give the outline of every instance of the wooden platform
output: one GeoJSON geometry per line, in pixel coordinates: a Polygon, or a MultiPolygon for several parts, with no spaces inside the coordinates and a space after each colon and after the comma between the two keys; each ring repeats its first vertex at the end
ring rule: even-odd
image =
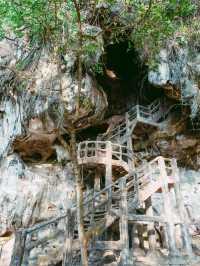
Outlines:
{"type": "Polygon", "coordinates": [[[116,170],[118,167],[120,172],[121,172],[123,168],[127,174],[129,172],[129,168],[128,161],[130,159],[131,153],[127,148],[126,146],[123,146],[119,144],[114,144],[109,141],[85,141],[80,143],[79,142],[77,154],[79,166],[80,165],[92,166],[96,167],[98,165],[107,165],[109,162],[113,168],[114,166],[116,170]]]}

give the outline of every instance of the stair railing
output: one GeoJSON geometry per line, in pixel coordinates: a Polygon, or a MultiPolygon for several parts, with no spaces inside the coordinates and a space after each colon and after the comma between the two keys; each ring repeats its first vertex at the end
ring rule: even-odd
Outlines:
{"type": "MultiPolygon", "coordinates": [[[[140,105],[138,104],[130,108],[130,109],[127,113],[126,111],[126,116],[128,119],[128,123],[130,127],[138,120],[143,119],[152,122],[156,123],[161,119],[163,115],[161,103],[160,99],[158,99],[146,106],[140,105]]],[[[104,135],[103,136],[103,140],[115,140],[115,142],[119,142],[120,143],[122,139],[126,136],[127,130],[126,131],[127,124],[125,119],[121,122],[112,129],[108,134],[104,135]]]]}
{"type": "MultiPolygon", "coordinates": [[[[11,266],[17,266],[28,265],[28,260],[30,252],[33,248],[43,244],[59,235],[64,235],[64,227],[67,217],[67,213],[66,213],[58,217],[51,219],[48,221],[37,224],[30,228],[20,230],[16,232],[16,237],[14,251],[12,258],[11,266]]],[[[100,191],[94,194],[93,197],[84,199],[84,217],[88,217],[88,221],[90,219],[91,215],[95,215],[90,206],[94,206],[94,209],[97,210],[102,208],[106,209],[108,201],[108,195],[111,188],[112,190],[112,199],[115,200],[115,205],[119,204],[120,199],[121,198],[117,196],[120,194],[120,179],[111,184],[100,191]]],[[[136,180],[134,175],[126,175],[123,179],[125,180],[128,192],[128,197],[129,201],[137,198],[137,187],[136,180]]],[[[153,176],[158,175],[158,157],[149,163],[148,174],[153,176]]],[[[145,172],[147,168],[143,166],[137,169],[137,183],[143,182],[145,172]]],[[[172,168],[170,159],[164,159],[166,166],[166,170],[169,176],[171,174],[172,168]]],[[[75,206],[71,210],[75,215],[76,208],[75,206]]]]}
{"type": "MultiPolygon", "coordinates": [[[[83,141],[78,144],[78,147],[77,156],[79,164],[88,163],[92,162],[93,161],[96,163],[101,162],[107,158],[107,145],[108,141],[83,141]]],[[[130,150],[125,146],[118,144],[112,143],[109,141],[111,148],[112,156],[112,160],[115,161],[123,161],[127,163],[128,163],[128,161],[132,156],[132,151],[130,150]]]]}

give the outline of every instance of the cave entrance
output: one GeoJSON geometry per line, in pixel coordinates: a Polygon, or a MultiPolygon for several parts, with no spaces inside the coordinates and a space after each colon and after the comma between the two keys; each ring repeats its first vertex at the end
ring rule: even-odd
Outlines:
{"type": "Polygon", "coordinates": [[[148,81],[148,68],[141,60],[136,50],[130,46],[129,40],[117,43],[108,45],[105,49],[105,54],[103,58],[104,63],[105,67],[104,75],[98,75],[97,79],[103,88],[106,93],[108,97],[109,108],[108,109],[107,116],[122,114],[126,111],[132,106],[138,102],[143,103],[149,103],[162,95],[162,90],[157,88],[152,88],[148,81]]]}
{"type": "MultiPolygon", "coordinates": [[[[106,46],[104,55],[102,56],[102,60],[104,64],[104,70],[103,74],[98,74],[96,77],[98,82],[102,87],[106,94],[108,99],[108,109],[106,113],[105,118],[106,119],[111,116],[124,114],[126,112],[134,105],[138,103],[146,105],[151,103],[154,100],[161,97],[164,97],[164,93],[163,89],[153,87],[148,81],[148,67],[142,62],[140,57],[138,53],[133,46],[130,47],[129,41],[118,42],[120,43],[111,44],[106,46]]],[[[78,137],[79,141],[86,139],[96,139],[97,135],[100,134],[105,133],[108,125],[103,123],[101,124],[82,130],[78,137]]]]}

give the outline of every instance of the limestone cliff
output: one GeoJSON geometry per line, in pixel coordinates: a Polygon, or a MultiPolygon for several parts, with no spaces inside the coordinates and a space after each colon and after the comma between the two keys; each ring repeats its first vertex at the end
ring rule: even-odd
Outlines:
{"type": "MultiPolygon", "coordinates": [[[[86,157],[102,156],[109,141],[114,142],[116,146],[111,146],[113,165],[110,170],[113,182],[127,174],[130,163],[134,163],[134,171],[157,157],[176,158],[179,169],[181,195],[183,199],[185,221],[192,239],[192,246],[195,256],[200,256],[200,195],[200,134],[200,58],[199,47],[191,52],[189,42],[180,45],[178,37],[167,43],[154,57],[156,64],[153,68],[145,62],[140,50],[135,48],[128,49],[128,41],[125,36],[117,43],[109,31],[103,36],[101,26],[84,25],[84,30],[92,37],[98,35],[101,48],[95,55],[86,58],[82,73],[81,91],[78,90],[77,59],[73,49],[61,55],[47,47],[32,47],[27,44],[25,37],[0,40],[0,265],[5,266],[9,265],[11,258],[9,251],[13,246],[15,234],[19,229],[29,228],[65,214],[70,209],[74,208],[76,200],[76,191],[73,165],[69,145],[69,128],[72,120],[75,127],[78,142],[101,140],[100,146],[85,144],[90,151],[86,157]],[[163,114],[153,123],[145,123],[149,118],[145,117],[131,133],[131,139],[120,142],[124,135],[123,122],[133,115],[129,110],[134,107],[148,109],[148,115],[154,115],[152,103],[159,100],[159,112],[163,114]],[[99,60],[103,61],[103,70],[94,72],[91,66],[100,67],[99,60]],[[119,136],[106,134],[111,132],[121,129],[119,136]],[[76,107],[77,97],[80,101],[78,117],[76,107]],[[127,155],[126,164],[121,163],[127,155]]],[[[66,236],[66,221],[59,220],[55,227],[50,227],[33,237],[32,247],[30,242],[28,263],[20,264],[33,266],[62,265],[66,236]],[[42,244],[43,237],[46,242],[42,244]]],[[[85,167],[84,157],[86,150],[85,145],[82,150],[80,167],[83,184],[84,196],[89,198],[98,186],[97,192],[110,184],[104,179],[109,170],[104,171],[105,160],[93,167],[94,161],[85,167]]],[[[140,237],[135,237],[137,247],[134,254],[136,261],[125,265],[167,265],[165,259],[166,245],[162,234],[163,226],[157,229],[157,241],[161,247],[156,255],[147,257],[148,245],[140,243],[140,237]]],[[[111,251],[101,248],[97,251],[88,246],[90,265],[120,265],[120,248],[111,251]]],[[[115,218],[99,240],[118,241],[119,235],[119,216],[115,218]]],[[[151,198],[154,205],[154,214],[160,216],[163,203],[159,192],[151,198]]],[[[146,225],[137,228],[138,235],[146,234],[146,225]]],[[[144,208],[141,204],[137,211],[137,215],[143,215],[144,208]]],[[[106,10],[107,6],[102,3],[96,8],[106,10]]],[[[113,22],[119,11],[119,4],[118,9],[113,11],[113,22]]],[[[171,201],[175,198],[173,189],[169,194],[171,201]]],[[[103,210],[97,214],[102,216],[103,210]]],[[[95,205],[88,207],[95,209],[95,205]]],[[[180,237],[177,232],[176,239],[180,237]]],[[[129,225],[129,231],[133,228],[129,225]]]]}

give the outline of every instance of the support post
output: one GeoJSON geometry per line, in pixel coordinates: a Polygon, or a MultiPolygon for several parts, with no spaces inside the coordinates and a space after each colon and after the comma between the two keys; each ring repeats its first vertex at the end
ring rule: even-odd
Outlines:
{"type": "MultiPolygon", "coordinates": [[[[149,249],[151,250],[155,250],[156,248],[156,236],[154,227],[154,223],[150,223],[149,225],[148,223],[147,230],[148,235],[149,249]]],[[[146,201],[145,205],[146,209],[146,215],[152,217],[153,217],[153,210],[151,198],[150,198],[146,201]]]]}
{"type": "Polygon", "coordinates": [[[122,248],[121,255],[121,265],[127,266],[128,265],[129,249],[129,245],[128,226],[128,208],[127,197],[126,178],[122,178],[121,183],[120,181],[121,194],[120,211],[121,215],[120,220],[120,240],[122,248]]]}
{"type": "Polygon", "coordinates": [[[19,230],[15,232],[15,241],[14,245],[13,252],[11,260],[10,266],[21,266],[23,262],[24,252],[26,237],[26,235],[23,230],[19,230]]]}
{"type": "Polygon", "coordinates": [[[140,107],[138,103],[136,106],[137,118],[138,121],[140,118],[140,107]]]}
{"type": "MultiPolygon", "coordinates": [[[[112,184],[112,143],[109,141],[107,141],[106,144],[106,170],[105,185],[106,187],[112,184]]],[[[108,191],[108,210],[110,210],[112,203],[112,189],[111,187],[108,191]]]]}
{"type": "Polygon", "coordinates": [[[132,252],[133,258],[135,254],[134,255],[134,251],[136,247],[135,239],[136,237],[136,231],[137,227],[136,229],[136,223],[134,223],[132,224],[131,233],[132,247],[132,252]]]}
{"type": "Polygon", "coordinates": [[[189,234],[188,229],[185,222],[184,209],[184,205],[183,200],[181,196],[180,185],[179,171],[178,169],[176,160],[173,157],[172,161],[172,165],[173,177],[175,180],[174,188],[176,200],[176,203],[179,214],[181,225],[180,223],[181,229],[182,239],[183,247],[186,251],[189,256],[193,255],[192,254],[192,246],[191,239],[189,234]]]}
{"type": "Polygon", "coordinates": [[[100,183],[101,179],[100,181],[101,175],[100,170],[97,166],[95,173],[94,182],[94,190],[95,192],[99,192],[101,188],[100,187],[100,183]]]}
{"type": "Polygon", "coordinates": [[[162,188],[162,192],[164,207],[164,211],[166,223],[166,228],[168,240],[169,251],[171,256],[175,255],[175,257],[178,253],[178,251],[176,247],[176,244],[174,235],[175,231],[173,217],[170,199],[169,195],[168,182],[168,178],[165,166],[164,158],[163,157],[159,157],[158,161],[160,173],[161,184],[162,188]]]}
{"type": "Polygon", "coordinates": [[[72,248],[73,244],[73,240],[74,224],[75,223],[74,218],[75,218],[70,209],[67,210],[66,227],[66,235],[64,247],[63,258],[62,266],[69,266],[73,264],[73,252],[72,248]]]}
{"type": "Polygon", "coordinates": [[[22,262],[23,263],[19,266],[24,266],[28,265],[29,259],[30,251],[31,250],[27,249],[28,244],[32,243],[31,242],[31,240],[32,234],[30,233],[28,234],[26,234],[24,248],[24,254],[22,262]]]}
{"type": "MultiPolygon", "coordinates": [[[[93,190],[92,200],[91,202],[91,206],[89,206],[90,210],[91,210],[90,219],[90,226],[91,228],[95,227],[95,200],[94,196],[95,194],[95,190],[93,190]]],[[[91,248],[92,250],[95,245],[97,239],[98,241],[98,236],[92,236],[92,238],[90,242],[90,243],[91,248]]]]}
{"type": "Polygon", "coordinates": [[[139,248],[143,250],[144,250],[145,245],[144,240],[144,235],[143,237],[144,229],[144,225],[139,223],[136,224],[137,228],[137,233],[139,244],[139,248]]]}

